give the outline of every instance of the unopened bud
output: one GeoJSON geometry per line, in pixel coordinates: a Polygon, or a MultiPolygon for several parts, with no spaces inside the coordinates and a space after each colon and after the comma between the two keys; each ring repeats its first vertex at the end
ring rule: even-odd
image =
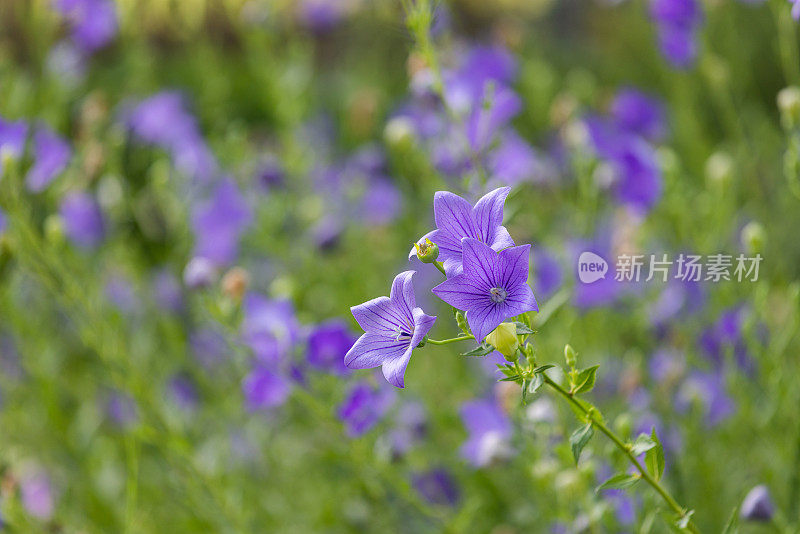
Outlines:
{"type": "Polygon", "coordinates": [[[457,326],[464,332],[468,332],[468,325],[466,319],[464,315],[461,311],[457,311],[455,315],[457,326]]]}
{"type": "Polygon", "coordinates": [[[222,288],[224,293],[229,297],[235,300],[240,300],[244,294],[249,283],[249,275],[247,271],[240,267],[233,267],[225,274],[222,280],[222,288]]]}
{"type": "Polygon", "coordinates": [[[767,238],[765,229],[761,224],[755,221],[752,221],[743,227],[740,238],[743,246],[747,253],[754,254],[762,252],[763,253],[767,238]]]}
{"type": "Polygon", "coordinates": [[[407,147],[413,142],[414,136],[414,126],[408,118],[404,117],[395,117],[388,121],[384,130],[384,138],[386,142],[390,147],[397,148],[407,147]]]}
{"type": "Polygon", "coordinates": [[[56,246],[60,246],[64,243],[65,235],[63,219],[59,215],[53,214],[47,217],[44,222],[44,234],[48,242],[56,246]]]}
{"type": "Polygon", "coordinates": [[[774,514],[774,506],[768,489],[765,485],[760,485],[755,487],[747,494],[742,503],[740,510],[740,515],[742,519],[750,521],[761,522],[767,522],[771,521],[774,514]]]}
{"type": "Polygon", "coordinates": [[[433,263],[437,260],[439,253],[438,245],[430,241],[427,237],[423,243],[415,243],[416,254],[419,260],[423,263],[433,263]]]}
{"type": "Polygon", "coordinates": [[[216,276],[216,268],[210,260],[202,257],[194,257],[189,262],[184,269],[183,278],[185,285],[191,289],[206,287],[212,284],[216,276]]]}
{"type": "Polygon", "coordinates": [[[573,348],[568,344],[566,344],[564,350],[565,359],[567,366],[571,369],[575,369],[577,362],[577,355],[573,348]]]}
{"type": "Polygon", "coordinates": [[[705,165],[705,175],[707,187],[717,190],[725,190],[731,182],[733,177],[733,172],[734,166],[732,158],[726,152],[716,152],[710,156],[705,165]]]}
{"type": "Polygon", "coordinates": [[[486,336],[486,341],[502,354],[509,361],[514,361],[518,359],[517,351],[519,347],[519,341],[517,335],[517,329],[515,323],[503,322],[496,329],[486,336]]]}
{"type": "Polygon", "coordinates": [[[790,86],[781,90],[778,94],[777,99],[778,106],[781,116],[781,120],[784,128],[788,130],[797,128],[800,124],[800,88],[794,86],[790,86]]]}

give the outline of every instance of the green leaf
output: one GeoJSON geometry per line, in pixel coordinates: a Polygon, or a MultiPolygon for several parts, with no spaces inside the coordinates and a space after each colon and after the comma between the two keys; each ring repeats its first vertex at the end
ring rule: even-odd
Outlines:
{"type": "Polygon", "coordinates": [[[591,391],[595,385],[596,377],[596,372],[600,365],[596,365],[580,371],[574,382],[574,394],[591,391]]]}
{"type": "Polygon", "coordinates": [[[570,437],[570,443],[572,451],[576,463],[577,465],[581,452],[593,435],[594,431],[591,423],[588,423],[576,430],[570,437]]]}
{"type": "Polygon", "coordinates": [[[515,321],[517,335],[526,335],[535,334],[535,331],[523,323],[518,321],[515,321]]]}
{"type": "Polygon", "coordinates": [[[676,524],[680,529],[686,529],[688,525],[691,520],[692,515],[694,514],[694,510],[689,510],[677,519],[676,524]]]}
{"type": "Polygon", "coordinates": [[[544,376],[540,373],[535,373],[529,384],[527,389],[529,394],[535,394],[541,387],[544,383],[544,376]]]}
{"type": "Polygon", "coordinates": [[[501,378],[499,381],[516,381],[520,379],[522,377],[521,376],[517,374],[518,375],[514,375],[501,378]]]}
{"type": "Polygon", "coordinates": [[[522,390],[522,400],[523,404],[527,404],[528,387],[530,380],[531,379],[525,378],[522,382],[521,386],[522,390]]]}
{"type": "Polygon", "coordinates": [[[641,433],[634,442],[631,447],[631,452],[634,456],[638,456],[645,452],[649,451],[657,446],[657,442],[655,441],[649,436],[643,433],[641,433]]]}
{"type": "Polygon", "coordinates": [[[486,343],[482,343],[482,344],[467,352],[461,354],[462,356],[475,357],[480,357],[485,356],[489,354],[494,351],[494,347],[486,343]]]}
{"type": "Polygon", "coordinates": [[[539,374],[551,368],[555,367],[555,365],[551,364],[546,364],[535,368],[533,371],[534,374],[539,374]]]}
{"type": "Polygon", "coordinates": [[[652,427],[650,439],[655,443],[655,447],[651,448],[646,452],[645,459],[646,466],[651,475],[658,481],[663,475],[665,464],[664,452],[663,447],[658,438],[654,427],[652,427]]]}
{"type": "Polygon", "coordinates": [[[735,534],[739,531],[738,524],[740,505],[737,505],[733,510],[727,522],[722,534],[735,534]]]}
{"type": "Polygon", "coordinates": [[[618,473],[609,478],[596,488],[597,492],[607,489],[624,489],[632,486],[642,479],[641,477],[635,474],[622,473],[618,473]]]}

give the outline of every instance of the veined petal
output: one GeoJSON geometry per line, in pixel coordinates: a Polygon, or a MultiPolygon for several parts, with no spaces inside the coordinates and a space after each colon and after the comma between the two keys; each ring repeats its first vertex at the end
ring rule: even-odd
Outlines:
{"type": "Polygon", "coordinates": [[[474,220],[479,230],[482,241],[488,244],[492,244],[492,239],[496,233],[496,228],[502,224],[504,203],[511,189],[510,187],[503,187],[494,190],[483,196],[475,205],[472,210],[474,220]]]}
{"type": "Polygon", "coordinates": [[[515,244],[508,231],[504,226],[496,226],[494,235],[486,242],[488,243],[494,251],[500,252],[501,250],[515,246],[515,244]]]}
{"type": "MultiPolygon", "coordinates": [[[[439,230],[446,234],[449,234],[456,239],[467,237],[479,237],[478,229],[473,221],[472,212],[472,205],[467,201],[461,197],[450,192],[444,191],[435,192],[434,201],[434,211],[435,221],[439,230]]],[[[437,243],[440,247],[440,252],[442,244],[437,243]]]]}
{"type": "Polygon", "coordinates": [[[417,271],[409,270],[401,273],[396,276],[393,281],[390,294],[390,298],[397,309],[403,313],[404,319],[406,319],[409,326],[411,325],[413,320],[412,311],[416,306],[413,285],[413,276],[417,271]]]}
{"type": "Polygon", "coordinates": [[[352,369],[364,369],[376,367],[384,364],[384,362],[402,357],[407,348],[409,348],[409,340],[401,341],[396,341],[392,338],[372,333],[365,333],[358,339],[346,354],[344,360],[345,366],[352,369]]]}
{"type": "Polygon", "coordinates": [[[414,328],[414,334],[411,340],[411,346],[416,347],[428,333],[438,317],[425,314],[421,308],[413,308],[414,328]]]}
{"type": "Polygon", "coordinates": [[[501,279],[500,263],[498,253],[485,244],[475,239],[467,238],[462,240],[464,273],[475,281],[475,285],[480,287],[484,286],[488,289],[494,287],[500,287],[501,279]]]}
{"type": "Polygon", "coordinates": [[[531,311],[539,311],[539,308],[531,288],[525,283],[514,288],[509,292],[504,303],[509,307],[508,316],[510,317],[531,311]]]}
{"type": "Polygon", "coordinates": [[[358,323],[365,332],[377,334],[390,338],[396,337],[399,328],[406,328],[411,325],[409,318],[404,316],[392,300],[388,297],[383,296],[371,300],[357,306],[351,307],[351,312],[358,323]]]}
{"type": "Polygon", "coordinates": [[[508,291],[517,286],[526,284],[529,276],[529,269],[530,245],[524,245],[506,249],[499,253],[500,271],[502,273],[501,282],[501,286],[508,291]]]}
{"type": "Polygon", "coordinates": [[[488,299],[489,303],[483,307],[475,307],[467,311],[466,318],[472,332],[475,338],[478,343],[482,342],[484,338],[502,322],[511,316],[508,312],[508,307],[505,303],[497,304],[488,299]]]}
{"type": "Polygon", "coordinates": [[[492,303],[489,291],[489,287],[476,286],[475,280],[463,274],[448,279],[432,289],[432,292],[442,300],[460,310],[469,310],[478,307],[482,307],[492,303]]]}
{"type": "Polygon", "coordinates": [[[463,265],[461,261],[460,255],[458,260],[451,258],[443,261],[443,266],[445,270],[445,274],[447,278],[451,278],[455,276],[459,275],[463,273],[463,265]]]}
{"type": "Polygon", "coordinates": [[[399,357],[384,361],[382,365],[382,371],[387,381],[394,386],[398,388],[404,388],[404,374],[410,359],[414,346],[409,344],[405,351],[399,357]]]}

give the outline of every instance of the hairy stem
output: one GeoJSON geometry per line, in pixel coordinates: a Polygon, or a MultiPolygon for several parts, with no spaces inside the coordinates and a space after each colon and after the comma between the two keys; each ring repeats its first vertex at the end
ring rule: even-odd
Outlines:
{"type": "Polygon", "coordinates": [[[454,338],[443,340],[439,340],[427,339],[426,343],[434,345],[444,345],[460,341],[467,340],[471,340],[476,339],[471,335],[466,335],[460,336],[454,338]]]}
{"type": "MultiPolygon", "coordinates": [[[[637,470],[643,480],[652,486],[672,510],[682,518],[687,514],[687,509],[681,506],[677,501],[657,480],[652,477],[633,454],[628,445],[597,417],[595,412],[587,409],[584,405],[577,401],[571,393],[543,373],[545,383],[571,403],[576,409],[585,414],[593,426],[608,437],[626,456],[630,462],[637,470]]],[[[699,530],[691,520],[687,524],[686,529],[695,534],[699,534],[699,530]]]]}

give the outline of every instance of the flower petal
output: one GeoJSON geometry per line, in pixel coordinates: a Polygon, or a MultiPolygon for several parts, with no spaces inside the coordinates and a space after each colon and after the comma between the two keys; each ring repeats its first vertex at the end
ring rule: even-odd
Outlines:
{"type": "Polygon", "coordinates": [[[491,239],[496,235],[496,228],[502,224],[504,203],[511,189],[510,187],[503,187],[494,190],[488,193],[479,200],[472,209],[473,218],[480,232],[481,240],[488,244],[492,244],[491,239]]]}
{"type": "Polygon", "coordinates": [[[472,332],[478,344],[501,323],[512,315],[508,313],[508,306],[504,303],[500,304],[496,304],[488,299],[490,303],[485,306],[469,309],[466,314],[466,318],[472,332]]]}
{"type": "Polygon", "coordinates": [[[357,306],[351,307],[351,311],[355,319],[364,331],[371,333],[382,335],[389,338],[394,338],[397,334],[397,328],[410,326],[410,320],[403,315],[397,308],[394,302],[388,297],[383,296],[371,300],[357,306]]]}
{"type": "Polygon", "coordinates": [[[391,360],[399,358],[403,356],[405,351],[410,345],[409,341],[395,341],[394,339],[373,333],[365,333],[357,340],[344,357],[345,366],[352,369],[366,369],[376,367],[384,364],[387,360],[391,360]]]}
{"type": "Polygon", "coordinates": [[[398,388],[404,388],[404,374],[410,359],[414,346],[409,344],[403,354],[399,357],[384,361],[382,365],[382,371],[384,376],[389,383],[398,388]]]}
{"type": "Polygon", "coordinates": [[[505,249],[499,253],[500,272],[502,273],[501,286],[508,291],[517,286],[526,284],[529,276],[529,268],[530,244],[505,249]]]}
{"type": "Polygon", "coordinates": [[[497,226],[495,229],[495,233],[487,243],[490,244],[491,248],[496,251],[499,252],[504,249],[515,246],[515,244],[508,231],[504,226],[497,226]]]}
{"type": "MultiPolygon", "coordinates": [[[[473,219],[472,212],[472,205],[467,201],[461,197],[450,192],[444,191],[435,192],[434,199],[434,215],[436,224],[441,233],[438,238],[442,239],[442,234],[449,234],[450,237],[457,239],[465,237],[479,237],[480,235],[473,219]]],[[[442,243],[437,243],[441,252],[442,243]]]]}
{"type": "Polygon", "coordinates": [[[412,311],[416,306],[413,285],[413,276],[417,271],[409,270],[401,273],[396,276],[393,281],[390,294],[390,298],[400,312],[401,311],[409,326],[413,323],[412,311]]]}
{"type": "Polygon", "coordinates": [[[433,293],[442,300],[460,310],[468,310],[476,308],[481,308],[492,303],[488,287],[476,285],[475,280],[463,274],[448,279],[432,289],[433,293]]]}
{"type": "Polygon", "coordinates": [[[466,238],[462,240],[463,252],[463,263],[464,273],[475,281],[476,286],[489,288],[496,287],[501,287],[502,275],[498,253],[485,244],[475,239],[466,238]]]}

